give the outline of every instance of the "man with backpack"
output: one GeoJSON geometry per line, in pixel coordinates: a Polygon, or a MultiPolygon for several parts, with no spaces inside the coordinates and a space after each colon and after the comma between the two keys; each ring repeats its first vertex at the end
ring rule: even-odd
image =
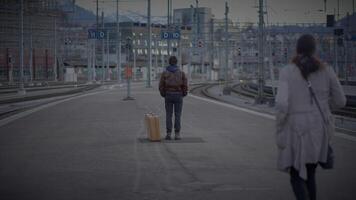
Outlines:
{"type": "Polygon", "coordinates": [[[166,130],[167,134],[165,138],[167,140],[171,140],[172,126],[172,116],[174,110],[175,119],[174,124],[175,140],[180,140],[181,138],[180,134],[181,124],[181,117],[183,102],[183,98],[188,94],[187,79],[185,73],[177,67],[177,59],[174,55],[169,58],[169,65],[166,69],[161,75],[159,86],[160,95],[165,98],[166,122],[166,130]]]}

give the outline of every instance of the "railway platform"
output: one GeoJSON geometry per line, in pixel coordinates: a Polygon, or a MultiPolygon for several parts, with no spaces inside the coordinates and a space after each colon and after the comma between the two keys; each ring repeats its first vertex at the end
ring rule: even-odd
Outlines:
{"type": "MultiPolygon", "coordinates": [[[[164,134],[164,101],[160,96],[156,87],[148,89],[143,85],[133,85],[132,96],[136,99],[132,101],[123,101],[126,94],[125,89],[117,85],[80,96],[14,115],[9,119],[0,121],[0,164],[0,199],[146,199],[168,199],[172,200],[185,199],[223,200],[242,199],[260,200],[271,199],[278,200],[293,199],[288,175],[276,170],[276,146],[274,140],[274,115],[259,112],[238,106],[192,94],[184,99],[182,126],[182,140],[178,142],[148,142],[144,121],[144,113],[153,112],[160,116],[162,138],[164,134]]],[[[328,171],[318,169],[317,177],[318,183],[318,194],[320,199],[329,200],[336,199],[353,200],[356,195],[354,188],[356,184],[356,162],[354,158],[356,147],[354,138],[335,137],[334,144],[337,159],[335,169],[328,171]]]]}

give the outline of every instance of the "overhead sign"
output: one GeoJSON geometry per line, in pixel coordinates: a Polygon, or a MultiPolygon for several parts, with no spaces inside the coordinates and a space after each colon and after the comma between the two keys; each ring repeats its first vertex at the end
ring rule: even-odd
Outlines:
{"type": "Polygon", "coordinates": [[[202,40],[198,40],[197,43],[197,47],[199,48],[203,48],[204,46],[204,41],[202,40]]]}
{"type": "Polygon", "coordinates": [[[106,36],[106,30],[100,30],[92,29],[88,29],[88,39],[104,39],[106,36]]]}
{"type": "Polygon", "coordinates": [[[165,39],[170,40],[168,39],[180,40],[180,32],[178,31],[171,32],[167,31],[162,31],[161,34],[161,39],[165,39]]]}

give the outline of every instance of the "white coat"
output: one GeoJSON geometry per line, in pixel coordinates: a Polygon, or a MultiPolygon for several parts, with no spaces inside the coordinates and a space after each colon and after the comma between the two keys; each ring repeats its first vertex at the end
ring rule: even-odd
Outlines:
{"type": "MultiPolygon", "coordinates": [[[[324,123],[315,102],[312,103],[312,99],[307,86],[307,81],[303,78],[299,69],[295,64],[290,64],[283,68],[280,72],[278,91],[276,98],[276,141],[278,149],[277,169],[287,172],[290,167],[293,167],[299,171],[299,176],[306,180],[307,176],[305,164],[312,163],[325,162],[327,157],[327,150],[331,137],[325,134],[324,127],[324,123]]],[[[346,103],[346,99],[342,88],[333,70],[328,66],[324,66],[323,68],[309,75],[308,79],[311,83],[316,96],[324,113],[329,119],[333,119],[330,109],[343,107],[346,103]]]]}

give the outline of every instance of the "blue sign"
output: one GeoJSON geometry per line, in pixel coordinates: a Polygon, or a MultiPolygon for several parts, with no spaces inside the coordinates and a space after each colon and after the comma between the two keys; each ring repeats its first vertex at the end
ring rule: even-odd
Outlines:
{"type": "Polygon", "coordinates": [[[99,30],[93,29],[89,29],[88,32],[88,39],[104,39],[106,36],[106,30],[99,30]]]}
{"type": "Polygon", "coordinates": [[[162,31],[161,34],[161,39],[165,39],[170,40],[168,39],[180,40],[180,33],[179,31],[171,32],[166,31],[162,31]]]}

